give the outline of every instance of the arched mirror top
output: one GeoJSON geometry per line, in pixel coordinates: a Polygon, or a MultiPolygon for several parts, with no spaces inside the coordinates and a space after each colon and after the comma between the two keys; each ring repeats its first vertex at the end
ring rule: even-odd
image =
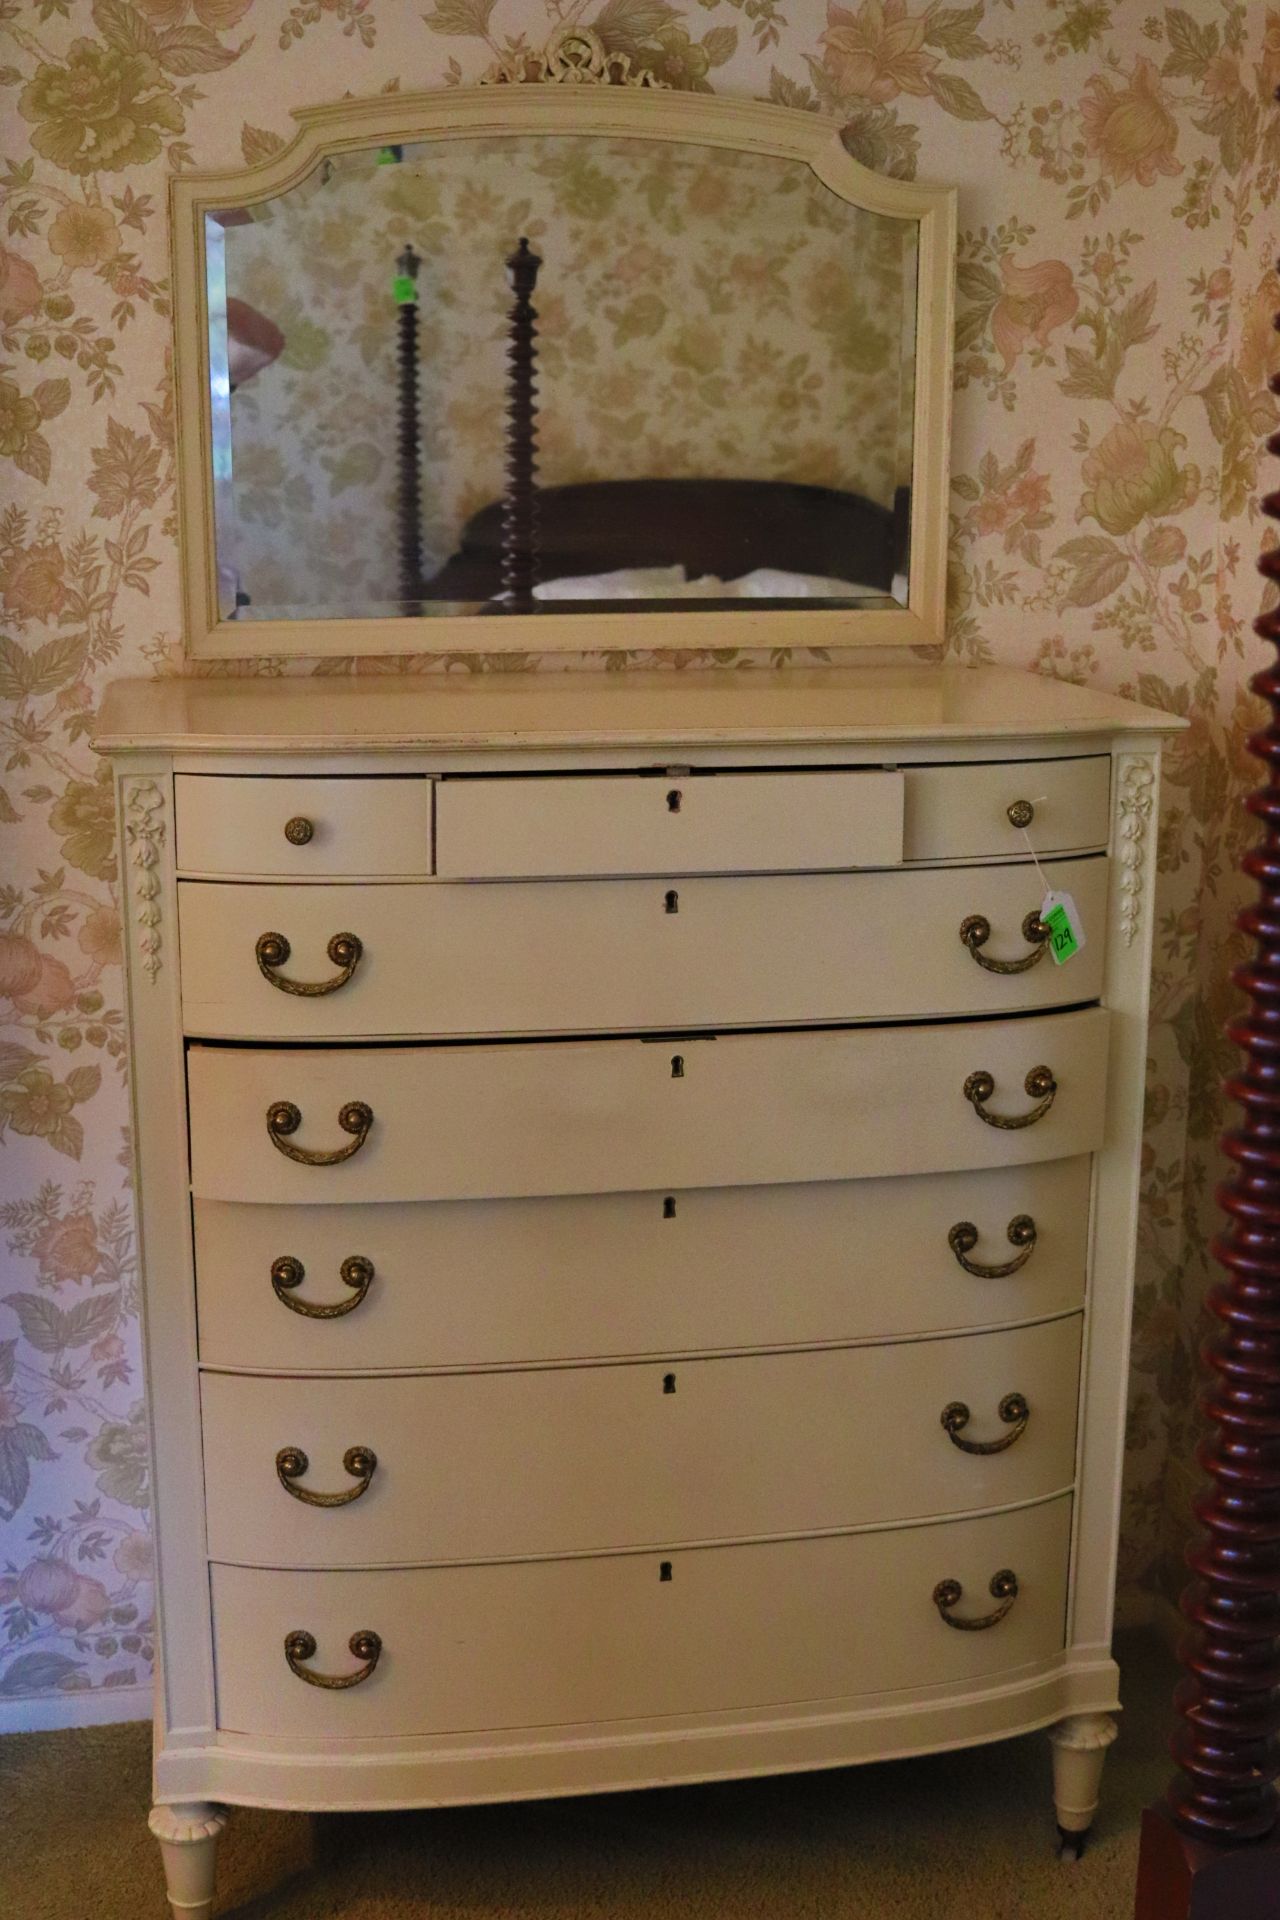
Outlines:
{"type": "Polygon", "coordinates": [[[953,191],[874,175],[847,154],[831,121],[789,109],[657,90],[616,69],[581,79],[598,52],[566,49],[560,81],[347,101],[300,111],[295,139],[243,171],[173,179],[181,501],[188,652],[195,658],[714,647],[938,646],[943,636],[954,238],[953,191]]]}

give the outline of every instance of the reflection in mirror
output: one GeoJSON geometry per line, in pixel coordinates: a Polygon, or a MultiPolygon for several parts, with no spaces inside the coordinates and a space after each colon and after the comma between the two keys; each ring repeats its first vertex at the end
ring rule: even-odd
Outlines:
{"type": "Polygon", "coordinates": [[[914,411],[918,225],[850,206],[802,163],[746,151],[589,135],[523,134],[431,142],[331,157],[302,184],[271,201],[205,218],[219,589],[222,619],[491,612],[506,606],[502,560],[513,295],[506,262],[523,236],[541,261],[536,288],[538,526],[533,607],[565,613],[623,600],[634,606],[905,606],[914,411]]]}

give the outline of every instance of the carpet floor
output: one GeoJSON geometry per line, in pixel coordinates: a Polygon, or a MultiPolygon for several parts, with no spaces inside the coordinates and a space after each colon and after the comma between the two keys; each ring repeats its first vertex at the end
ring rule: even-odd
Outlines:
{"type": "MultiPolygon", "coordinates": [[[[216,1920],[654,1920],[944,1920],[961,1913],[983,1920],[1131,1920],[1140,1809],[1160,1791],[1170,1767],[1164,1752],[1174,1668],[1167,1652],[1151,1638],[1135,1635],[1120,1644],[1125,1708],[1121,1736],[1109,1754],[1099,1818],[1082,1862],[1056,1859],[1048,1747],[1043,1733],[960,1753],[860,1769],[589,1798],[401,1814],[305,1816],[234,1809],[219,1849],[216,1920]]],[[[7,1920],[168,1920],[157,1850],[147,1831],[150,1728],[137,1723],[0,1740],[0,1914],[7,1920]]]]}

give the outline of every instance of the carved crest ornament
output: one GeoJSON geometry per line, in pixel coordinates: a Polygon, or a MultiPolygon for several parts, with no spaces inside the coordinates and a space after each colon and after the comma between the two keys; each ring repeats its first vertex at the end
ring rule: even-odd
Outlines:
{"type": "Polygon", "coordinates": [[[609,85],[650,89],[666,88],[666,83],[644,68],[633,70],[630,54],[609,51],[598,34],[590,28],[567,24],[556,31],[541,50],[515,51],[501,57],[481,77],[480,84],[548,83],[574,85],[609,85]]]}

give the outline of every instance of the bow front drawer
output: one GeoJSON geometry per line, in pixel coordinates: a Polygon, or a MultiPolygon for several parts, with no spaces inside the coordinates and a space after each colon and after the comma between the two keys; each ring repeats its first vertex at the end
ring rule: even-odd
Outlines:
{"type": "Polygon", "coordinates": [[[1064,966],[1055,965],[1037,916],[1045,888],[1033,865],[756,878],[512,884],[294,887],[185,881],[180,884],[184,1025],[190,1034],[232,1038],[381,1038],[769,1025],[998,1013],[1094,1000],[1102,991],[1108,863],[1097,858],[1056,864],[1051,884],[1072,893],[1089,934],[1084,949],[1064,966]]]}
{"type": "Polygon", "coordinates": [[[895,770],[851,770],[830,772],[471,777],[442,780],[437,801],[437,869],[442,877],[481,879],[563,876],[822,870],[898,864],[902,856],[903,775],[895,770]]]}
{"type": "Polygon", "coordinates": [[[295,1374],[436,1366],[467,1366],[814,1344],[1011,1323],[1066,1312],[1083,1300],[1089,1211],[1089,1158],[972,1172],[891,1179],[490,1201],[284,1207],[197,1200],[194,1210],[201,1358],[208,1365],[295,1374]]]}
{"type": "Polygon", "coordinates": [[[812,1703],[979,1679],[1050,1657],[1064,1646],[1071,1500],[1066,1496],[1023,1510],[897,1530],[659,1553],[424,1569],[304,1572],[212,1566],[218,1727],[228,1732],[339,1740],[621,1721],[646,1716],[727,1712],[785,1702],[812,1703]],[[953,1630],[957,1620],[986,1623],[978,1630],[953,1630]]]}
{"type": "Polygon", "coordinates": [[[315,1381],[205,1373],[202,1388],[210,1556],[235,1563],[324,1567],[514,1558],[819,1531],[1016,1504],[1067,1489],[1074,1478],[1080,1327],[1079,1314],[1037,1326],[887,1346],[589,1367],[315,1381]]]}
{"type": "Polygon", "coordinates": [[[432,781],[420,776],[294,777],[178,774],[175,778],[176,847],[178,871],[234,877],[257,876],[299,879],[425,875],[431,873],[432,781]]]}
{"type": "Polygon", "coordinates": [[[233,1049],[193,1045],[188,1050],[192,1186],[195,1197],[250,1201],[345,1201],[472,1198],[824,1180],[992,1166],[1068,1157],[1100,1144],[1109,1016],[1097,1008],[1014,1020],[654,1041],[588,1041],[376,1049],[233,1049]]]}

